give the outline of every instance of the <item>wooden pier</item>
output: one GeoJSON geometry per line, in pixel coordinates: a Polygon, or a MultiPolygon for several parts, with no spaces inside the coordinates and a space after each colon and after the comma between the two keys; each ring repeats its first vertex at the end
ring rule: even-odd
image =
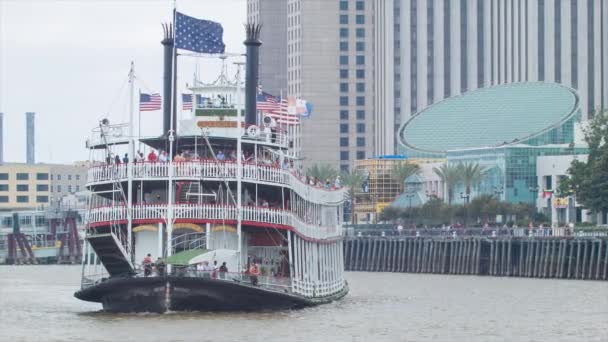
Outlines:
{"type": "Polygon", "coordinates": [[[608,280],[608,238],[568,237],[461,237],[450,238],[442,237],[348,237],[344,241],[345,267],[348,271],[395,272],[504,276],[569,279],[608,280]]]}

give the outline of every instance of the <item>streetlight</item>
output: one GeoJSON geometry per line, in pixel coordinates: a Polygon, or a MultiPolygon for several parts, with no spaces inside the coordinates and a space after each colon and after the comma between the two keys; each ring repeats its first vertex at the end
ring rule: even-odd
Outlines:
{"type": "Polygon", "coordinates": [[[464,194],[462,191],[460,194],[460,198],[465,200],[464,203],[464,209],[465,213],[464,218],[464,228],[466,228],[467,224],[467,206],[470,196],[469,194],[464,194]]]}
{"type": "Polygon", "coordinates": [[[415,195],[415,193],[409,189],[408,189],[405,194],[409,201],[408,212],[409,215],[408,215],[411,219],[411,220],[412,226],[414,221],[412,217],[412,199],[415,195]]]}

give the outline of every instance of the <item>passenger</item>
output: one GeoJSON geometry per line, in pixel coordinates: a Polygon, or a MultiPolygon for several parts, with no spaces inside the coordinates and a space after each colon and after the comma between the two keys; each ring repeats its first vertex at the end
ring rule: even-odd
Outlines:
{"type": "Polygon", "coordinates": [[[156,162],[158,160],[158,156],[156,154],[154,150],[151,150],[147,157],[148,161],[151,162],[156,162]]]}
{"type": "Polygon", "coordinates": [[[159,277],[163,277],[165,274],[165,264],[162,258],[158,257],[155,263],[157,274],[159,277]]]}
{"type": "Polygon", "coordinates": [[[126,153],[125,152],[123,159],[123,163],[128,164],[129,160],[128,154],[126,153]]]}
{"type": "Polygon", "coordinates": [[[257,286],[258,284],[258,277],[260,273],[260,268],[258,264],[254,261],[251,265],[249,269],[249,272],[252,285],[257,286]]]}
{"type": "Polygon", "coordinates": [[[119,155],[117,154],[115,155],[115,159],[114,161],[116,165],[117,165],[121,164],[121,160],[119,155]]]}
{"type": "Polygon", "coordinates": [[[221,151],[219,151],[216,156],[217,160],[222,161],[224,161],[225,160],[225,156],[223,152],[221,151]]]}
{"type": "Polygon", "coordinates": [[[168,159],[169,157],[166,151],[161,151],[160,155],[159,156],[159,161],[162,162],[166,162],[170,161],[168,159]]]}
{"type": "Polygon", "coordinates": [[[146,257],[143,260],[142,264],[144,268],[144,276],[147,277],[151,275],[152,271],[152,258],[150,253],[148,253],[146,257]]]}
{"type": "Polygon", "coordinates": [[[219,268],[217,264],[217,260],[214,260],[213,264],[212,271],[211,275],[213,279],[216,279],[217,277],[217,272],[219,268]]]}
{"type": "Polygon", "coordinates": [[[228,271],[226,264],[226,262],[223,262],[221,266],[219,268],[219,273],[220,279],[225,279],[226,275],[226,274],[228,271]]]}

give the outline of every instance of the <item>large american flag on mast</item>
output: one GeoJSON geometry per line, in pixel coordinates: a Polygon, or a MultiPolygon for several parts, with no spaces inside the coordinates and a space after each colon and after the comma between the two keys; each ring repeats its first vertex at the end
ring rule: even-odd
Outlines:
{"type": "Polygon", "coordinates": [[[139,110],[142,111],[153,111],[160,110],[161,108],[161,98],[160,94],[156,93],[149,94],[145,93],[140,93],[139,102],[139,110]]]}

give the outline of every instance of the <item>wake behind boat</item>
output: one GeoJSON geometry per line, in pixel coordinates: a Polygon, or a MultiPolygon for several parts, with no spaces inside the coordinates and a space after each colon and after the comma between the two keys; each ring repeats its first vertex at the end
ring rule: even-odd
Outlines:
{"type": "MultiPolygon", "coordinates": [[[[259,25],[247,25],[246,91],[241,88],[241,69],[231,79],[225,67],[216,81],[209,84],[196,80],[189,90],[193,116],[179,122],[179,131],[174,129],[176,121],[173,63],[176,59],[174,43],[181,44],[179,20],[175,37],[171,27],[166,27],[163,43],[165,49],[163,131],[161,137],[134,139],[132,110],[129,124],[113,124],[108,120],[102,120],[87,142],[92,162],[86,187],[92,192],[88,213],[81,289],[74,294],[81,300],[101,303],[106,311],[123,312],[182,310],[251,310],[296,308],[330,302],[345,296],[349,289],[343,277],[342,226],[345,191],[337,180],[315,180],[303,175],[299,143],[301,129],[298,116],[286,112],[279,101],[264,100],[264,108],[256,109],[259,41],[259,25]],[[242,98],[246,105],[242,114],[242,98]]],[[[131,91],[133,95],[134,69],[130,73],[131,91]]]]}

